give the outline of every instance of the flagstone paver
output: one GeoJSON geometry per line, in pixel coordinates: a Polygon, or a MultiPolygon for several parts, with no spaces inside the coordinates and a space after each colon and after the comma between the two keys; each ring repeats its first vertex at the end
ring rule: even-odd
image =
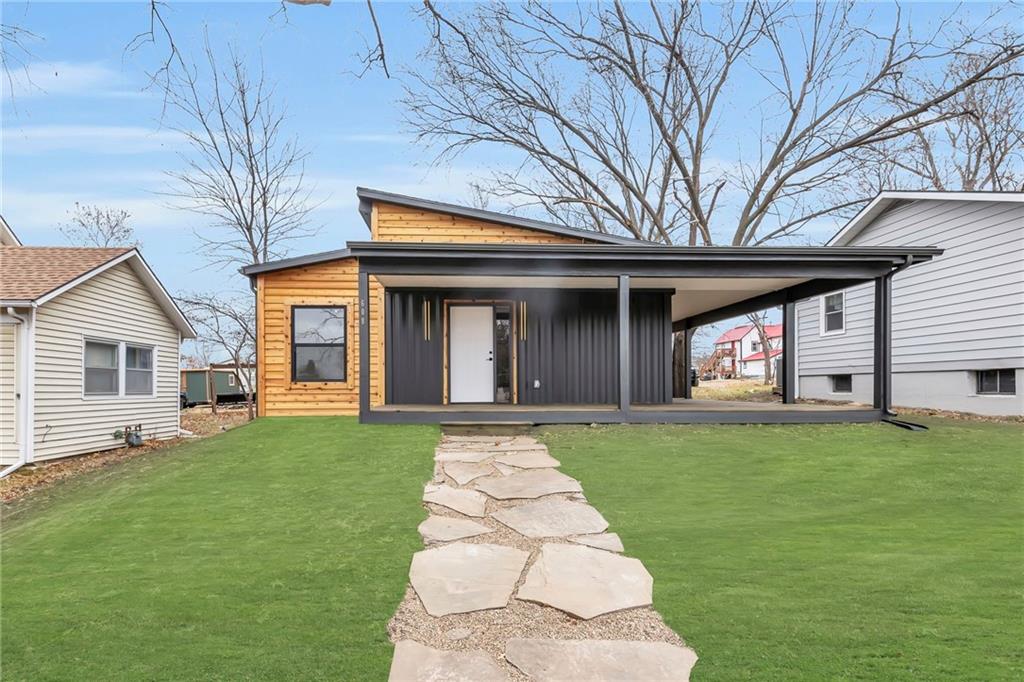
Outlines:
{"type": "Polygon", "coordinates": [[[599,549],[615,552],[624,552],[624,547],[620,538],[616,533],[602,533],[593,535],[580,535],[568,538],[571,542],[599,549]]]}
{"type": "Polygon", "coordinates": [[[506,675],[494,660],[482,651],[444,651],[428,647],[412,640],[403,640],[396,644],[388,682],[479,682],[483,680],[500,680],[507,679],[506,675]]]}
{"type": "Polygon", "coordinates": [[[518,598],[548,605],[583,619],[589,619],[607,613],[652,604],[653,579],[639,560],[584,546],[565,544],[544,544],[537,560],[530,569],[524,582],[517,592],[518,598]]]}
{"type": "Polygon", "coordinates": [[[432,515],[418,526],[418,530],[426,543],[448,542],[476,536],[492,532],[492,529],[474,521],[467,519],[432,515]]]}
{"type": "Polygon", "coordinates": [[[653,579],[639,560],[620,555],[623,543],[599,512],[588,504],[579,482],[555,469],[560,465],[545,445],[528,436],[444,436],[436,449],[434,479],[425,486],[423,501],[477,520],[434,511],[418,528],[428,548],[413,556],[408,591],[387,629],[396,644],[390,679],[438,682],[460,680],[586,680],[590,681],[687,680],[697,657],[651,608],[653,579]]]}
{"type": "Polygon", "coordinates": [[[545,468],[552,468],[560,466],[560,462],[545,451],[535,450],[536,451],[509,453],[496,456],[494,462],[522,469],[545,468]]]}
{"type": "Polygon", "coordinates": [[[449,462],[460,462],[477,463],[491,458],[495,455],[494,451],[451,449],[443,449],[439,448],[435,453],[435,460],[442,463],[449,462]]]}
{"type": "Polygon", "coordinates": [[[527,552],[500,545],[488,544],[472,544],[460,542],[418,552],[413,557],[410,572],[410,582],[426,611],[434,617],[502,607],[507,604],[529,556],[527,552]]]}
{"type": "Polygon", "coordinates": [[[580,483],[574,479],[554,469],[532,469],[498,478],[480,479],[475,484],[475,488],[496,499],[505,499],[536,498],[555,493],[569,493],[582,491],[580,483]]]}
{"type": "Polygon", "coordinates": [[[505,658],[533,680],[540,682],[562,682],[568,680],[585,680],[589,682],[624,682],[628,681],[663,682],[688,680],[690,671],[698,659],[692,649],[661,642],[591,640],[513,639],[507,643],[505,658]]]}
{"type": "Polygon", "coordinates": [[[425,490],[423,501],[440,505],[468,516],[481,517],[485,516],[486,498],[480,493],[475,491],[455,488],[445,485],[428,485],[425,490]]]}
{"type": "Polygon", "coordinates": [[[464,485],[478,478],[489,475],[493,475],[495,470],[491,465],[483,463],[474,463],[456,462],[448,462],[443,465],[444,472],[453,479],[460,485],[464,485]]]}
{"type": "Polygon", "coordinates": [[[526,537],[538,538],[600,533],[608,528],[608,523],[597,510],[586,504],[559,499],[545,499],[495,511],[491,516],[526,537]]]}

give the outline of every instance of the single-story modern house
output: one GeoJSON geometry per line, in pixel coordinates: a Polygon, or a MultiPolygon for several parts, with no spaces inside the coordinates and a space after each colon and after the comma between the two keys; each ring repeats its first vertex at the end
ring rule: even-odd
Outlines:
{"type": "Polygon", "coordinates": [[[25,463],[56,459],[125,445],[125,432],[138,431],[143,439],[176,437],[179,432],[179,354],[181,340],[196,337],[193,329],[135,248],[24,247],[7,224],[0,221],[0,407],[0,463],[9,471],[25,463]]]}
{"type": "MultiPolygon", "coordinates": [[[[945,250],[942,257],[894,276],[892,299],[892,401],[898,406],[952,410],[987,415],[1024,415],[1024,400],[1019,389],[1024,379],[1024,192],[890,192],[882,192],[828,243],[834,247],[886,248],[905,243],[931,243],[945,250]]],[[[799,397],[870,403],[872,396],[874,290],[863,284],[807,299],[798,304],[799,331],[797,341],[799,397]]]]}
{"type": "Polygon", "coordinates": [[[258,410],[259,415],[358,415],[363,422],[516,422],[539,423],[645,422],[710,423],[866,421],[884,418],[889,405],[889,286],[894,272],[937,257],[942,251],[928,246],[747,248],[665,246],[488,211],[369,189],[358,189],[360,211],[371,239],[349,242],[347,248],[247,267],[256,294],[258,410]],[[783,362],[783,404],[749,404],[672,398],[672,331],[686,332],[685,359],[690,357],[689,340],[696,327],[781,304],[786,348],[795,334],[795,308],[797,301],[866,282],[881,292],[874,322],[876,384],[871,408],[795,404],[796,376],[793,362],[783,362]]]}
{"type": "Polygon", "coordinates": [[[181,389],[190,405],[212,402],[211,392],[218,403],[244,402],[247,389],[251,385],[255,390],[255,365],[243,365],[239,373],[231,363],[218,364],[214,363],[207,367],[187,368],[181,370],[181,389]]]}

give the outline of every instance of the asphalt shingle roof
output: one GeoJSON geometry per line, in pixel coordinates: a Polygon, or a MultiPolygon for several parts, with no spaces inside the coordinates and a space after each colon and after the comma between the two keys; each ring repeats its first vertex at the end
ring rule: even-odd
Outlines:
{"type": "Polygon", "coordinates": [[[130,248],[46,247],[0,246],[0,300],[35,300],[71,281],[130,251],[130,248]]]}

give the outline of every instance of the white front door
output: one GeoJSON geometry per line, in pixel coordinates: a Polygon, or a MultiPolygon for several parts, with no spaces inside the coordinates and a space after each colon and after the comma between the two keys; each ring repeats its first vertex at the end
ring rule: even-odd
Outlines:
{"type": "Polygon", "coordinates": [[[453,305],[449,309],[449,331],[450,403],[493,403],[495,390],[494,381],[494,314],[492,306],[453,305]]]}

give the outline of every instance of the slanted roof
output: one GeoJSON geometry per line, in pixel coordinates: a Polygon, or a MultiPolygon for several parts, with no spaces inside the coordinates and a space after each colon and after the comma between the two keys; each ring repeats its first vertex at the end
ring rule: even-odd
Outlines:
{"type": "Polygon", "coordinates": [[[533,230],[557,235],[590,240],[597,243],[616,244],[642,244],[650,242],[588,230],[569,227],[553,223],[525,218],[497,212],[367,188],[357,186],[357,195],[359,199],[359,211],[369,228],[371,220],[371,209],[373,202],[379,202],[420,209],[533,230]]]}
{"type": "Polygon", "coordinates": [[[764,327],[767,338],[777,338],[782,337],[783,330],[781,324],[768,324],[764,327]]]}
{"type": "Polygon", "coordinates": [[[0,300],[34,301],[118,257],[130,252],[129,248],[28,247],[20,246],[0,246],[0,262],[3,266],[3,276],[0,280],[0,300]]]}
{"type": "Polygon", "coordinates": [[[851,244],[858,234],[876,218],[899,202],[926,200],[951,201],[1024,202],[1024,192],[1000,192],[988,191],[966,192],[918,191],[897,191],[892,190],[881,192],[836,234],[828,242],[828,246],[845,246],[851,244]]]}
{"type": "Polygon", "coordinates": [[[196,338],[196,332],[136,248],[46,247],[0,246],[0,266],[3,274],[0,278],[0,303],[8,305],[42,305],[64,292],[121,263],[127,263],[185,339],[196,338]]]}
{"type": "MultiPolygon", "coordinates": [[[[763,351],[761,351],[742,358],[742,362],[747,362],[760,360],[764,360],[765,355],[763,351]]],[[[773,358],[777,356],[782,353],[782,349],[772,349],[770,352],[770,357],[773,358]]]]}
{"type": "Polygon", "coordinates": [[[722,334],[714,343],[717,344],[738,341],[747,335],[753,328],[753,324],[748,324],[735,327],[722,334]]]}

